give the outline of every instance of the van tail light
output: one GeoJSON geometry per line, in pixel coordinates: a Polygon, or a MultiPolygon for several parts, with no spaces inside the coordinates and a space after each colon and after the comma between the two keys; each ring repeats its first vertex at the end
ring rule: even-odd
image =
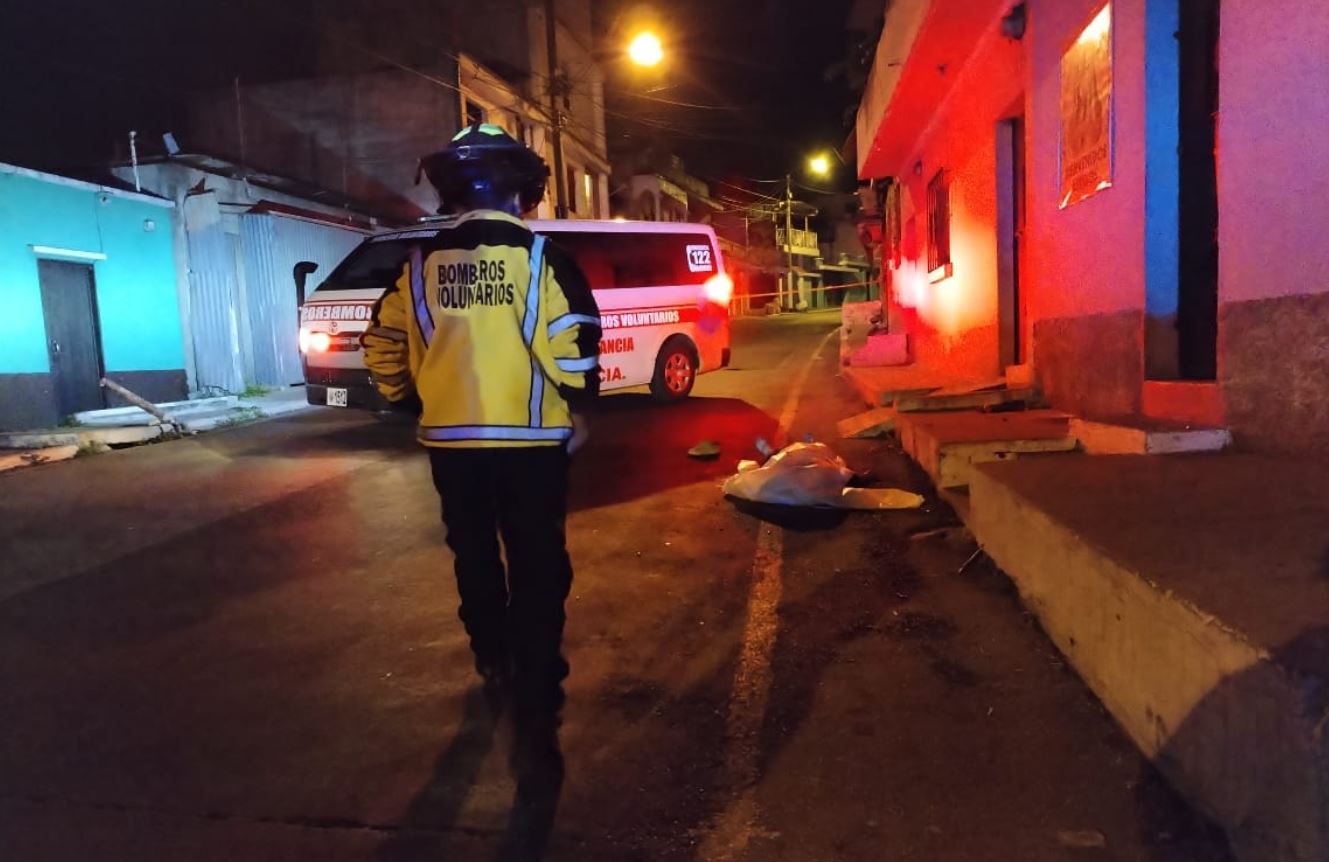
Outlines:
{"type": "Polygon", "coordinates": [[[331,337],[329,333],[323,332],[315,332],[302,328],[298,337],[299,347],[302,353],[325,353],[331,348],[331,337]]]}
{"type": "Polygon", "coordinates": [[[703,292],[707,300],[717,305],[728,307],[732,297],[734,285],[732,280],[726,273],[718,273],[706,281],[703,287],[703,292]]]}
{"type": "Polygon", "coordinates": [[[702,331],[708,334],[714,334],[722,330],[728,320],[729,308],[734,286],[732,279],[726,274],[720,273],[713,276],[704,283],[703,288],[704,301],[699,303],[700,312],[698,325],[702,331]]]}

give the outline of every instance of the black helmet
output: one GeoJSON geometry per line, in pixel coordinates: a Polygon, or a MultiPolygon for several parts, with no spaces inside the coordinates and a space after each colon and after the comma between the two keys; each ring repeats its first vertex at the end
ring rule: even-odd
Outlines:
{"type": "Polygon", "coordinates": [[[547,165],[537,154],[496,125],[477,123],[460,131],[445,149],[421,159],[417,176],[422,171],[440,194],[440,212],[482,209],[503,209],[508,207],[514,194],[518,195],[522,212],[530,211],[543,198],[550,173],[547,165]]]}

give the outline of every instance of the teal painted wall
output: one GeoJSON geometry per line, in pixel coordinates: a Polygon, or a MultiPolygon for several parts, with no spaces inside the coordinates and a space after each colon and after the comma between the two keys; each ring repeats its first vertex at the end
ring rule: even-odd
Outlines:
{"type": "Polygon", "coordinates": [[[171,225],[172,209],[141,201],[107,194],[92,189],[72,187],[13,173],[0,166],[0,373],[45,373],[49,370],[36,255],[30,246],[43,245],[106,254],[106,260],[84,261],[93,265],[106,371],[151,371],[183,369],[184,360],[171,225]],[[144,230],[146,219],[156,223],[155,231],[144,230]]]}

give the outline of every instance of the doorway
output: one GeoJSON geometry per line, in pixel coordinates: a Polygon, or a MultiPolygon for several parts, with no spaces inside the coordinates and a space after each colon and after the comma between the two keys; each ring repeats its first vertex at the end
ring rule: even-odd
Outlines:
{"type": "Polygon", "coordinates": [[[1178,39],[1179,77],[1179,165],[1177,340],[1179,378],[1187,380],[1215,380],[1217,370],[1218,250],[1217,125],[1219,106],[1218,44],[1220,0],[1180,0],[1178,39]]]}
{"type": "Polygon", "coordinates": [[[998,122],[996,132],[998,276],[998,324],[1000,369],[1025,363],[1025,349],[1022,336],[1021,293],[1021,261],[1026,209],[1025,200],[1026,178],[1024,136],[1024,117],[1017,116],[998,122]]]}
{"type": "Polygon", "coordinates": [[[52,386],[56,409],[62,418],[81,411],[99,409],[105,406],[100,380],[104,374],[92,266],[61,261],[38,260],[38,268],[52,386]]]}

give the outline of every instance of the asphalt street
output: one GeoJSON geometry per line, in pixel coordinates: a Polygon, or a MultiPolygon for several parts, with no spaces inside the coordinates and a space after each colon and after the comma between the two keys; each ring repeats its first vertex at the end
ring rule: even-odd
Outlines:
{"type": "MultiPolygon", "coordinates": [[[[569,769],[547,855],[550,860],[1225,860],[1222,841],[1168,791],[1048,642],[1001,573],[982,562],[959,571],[974,547],[919,474],[890,442],[834,440],[834,422],[860,409],[837,370],[833,316],[813,315],[736,323],[733,368],[702,377],[690,402],[662,408],[638,392],[603,397],[588,448],[575,458],[569,538],[576,573],[565,646],[572,669],[562,744],[569,769]],[[719,486],[760,437],[798,439],[825,439],[876,482],[927,494],[923,511],[762,520],[724,500],[719,486]],[[690,461],[685,450],[705,438],[722,444],[718,461],[690,461]]],[[[456,611],[456,593],[426,462],[407,427],[344,411],[317,409],[287,419],[0,475],[0,860],[490,860],[502,839],[515,790],[506,768],[510,728],[487,720],[456,611]]]]}

